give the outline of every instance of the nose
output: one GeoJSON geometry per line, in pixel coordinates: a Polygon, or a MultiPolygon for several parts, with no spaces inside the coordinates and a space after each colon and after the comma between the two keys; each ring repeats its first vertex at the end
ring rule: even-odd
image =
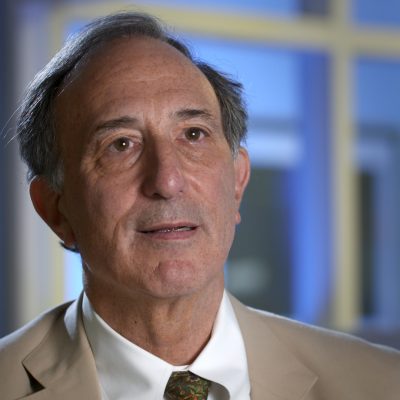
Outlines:
{"type": "Polygon", "coordinates": [[[181,194],[184,190],[185,184],[185,180],[180,159],[173,147],[173,144],[164,143],[154,144],[148,153],[146,158],[146,162],[144,167],[143,192],[146,197],[152,198],[171,199],[181,194]]]}

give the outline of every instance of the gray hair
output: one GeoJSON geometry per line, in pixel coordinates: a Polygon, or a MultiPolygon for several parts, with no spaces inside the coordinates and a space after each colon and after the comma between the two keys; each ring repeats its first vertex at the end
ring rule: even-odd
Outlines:
{"type": "Polygon", "coordinates": [[[43,69],[36,76],[28,88],[22,104],[17,122],[17,136],[19,141],[21,156],[28,166],[28,179],[32,180],[36,176],[43,176],[55,190],[61,191],[63,182],[63,167],[54,125],[53,107],[55,98],[72,72],[98,47],[114,39],[126,37],[143,36],[157,39],[169,44],[185,55],[189,59],[200,69],[209,81],[215,91],[221,109],[222,121],[225,136],[233,154],[236,155],[242,141],[246,134],[247,115],[242,97],[242,85],[206,63],[195,60],[187,47],[180,41],[172,37],[155,17],[143,13],[127,12],[109,15],[95,20],[84,27],[82,31],[69,38],[64,46],[43,69]]]}

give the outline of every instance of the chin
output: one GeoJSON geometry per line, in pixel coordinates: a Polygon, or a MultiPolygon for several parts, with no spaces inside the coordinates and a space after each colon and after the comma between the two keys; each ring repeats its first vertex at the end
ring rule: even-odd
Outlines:
{"type": "Polygon", "coordinates": [[[211,286],[218,285],[218,282],[222,282],[223,287],[223,271],[210,268],[210,265],[206,266],[180,261],[174,261],[172,262],[164,262],[159,264],[156,271],[154,284],[151,291],[159,297],[169,298],[187,296],[192,295],[204,290],[206,287],[211,286]]]}

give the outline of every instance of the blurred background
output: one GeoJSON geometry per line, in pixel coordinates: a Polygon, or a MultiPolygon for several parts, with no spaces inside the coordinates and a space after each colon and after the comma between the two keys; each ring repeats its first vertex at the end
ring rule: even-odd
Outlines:
{"type": "Polygon", "coordinates": [[[0,153],[0,337],[22,325],[47,308],[76,297],[82,288],[80,258],[62,250],[56,238],[35,214],[29,200],[24,167],[20,161],[13,137],[15,111],[27,84],[61,46],[66,37],[94,17],[121,10],[140,10],[155,14],[172,27],[174,32],[187,43],[196,55],[244,83],[250,118],[247,145],[252,161],[252,178],[242,206],[242,219],[226,268],[226,286],[247,304],[315,324],[349,332],[400,348],[400,181],[398,177],[400,162],[400,2],[396,0],[197,0],[120,1],[3,0],[0,6],[0,125],[5,136],[0,153]]]}

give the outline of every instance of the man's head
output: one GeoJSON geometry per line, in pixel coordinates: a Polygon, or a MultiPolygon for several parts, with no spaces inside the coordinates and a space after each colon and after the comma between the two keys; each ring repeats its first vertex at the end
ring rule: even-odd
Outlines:
{"type": "MultiPolygon", "coordinates": [[[[244,111],[240,103],[239,85],[229,81],[204,64],[196,65],[182,46],[162,35],[145,34],[144,27],[140,34],[116,34],[105,41],[99,40],[66,71],[48,99],[47,130],[37,132],[27,125],[29,107],[23,110],[20,128],[22,155],[34,154],[40,150],[31,150],[34,135],[46,137],[56,156],[52,163],[60,169],[54,179],[43,169],[47,159],[32,166],[31,198],[37,211],[68,247],[78,247],[83,259],[86,289],[92,299],[106,293],[116,296],[146,294],[157,298],[189,294],[208,287],[215,290],[223,285],[223,266],[233,239],[235,225],[240,219],[238,209],[249,174],[248,154],[239,145],[243,133],[234,119],[241,119],[240,126],[244,128],[244,111]]],[[[136,18],[154,24],[148,17],[123,15],[109,18],[136,18]]],[[[79,41],[87,40],[88,32],[72,46],[85,47],[79,41]]],[[[71,50],[57,58],[66,63],[71,50]]],[[[40,108],[33,100],[30,106],[40,108]]]]}
{"type": "Polygon", "coordinates": [[[70,76],[100,47],[117,38],[138,37],[149,37],[162,41],[171,45],[193,62],[205,75],[213,87],[220,104],[225,134],[233,153],[237,151],[246,134],[247,115],[241,94],[242,84],[228,78],[206,63],[194,59],[186,46],[167,32],[158,20],[150,15],[139,13],[120,13],[100,18],[87,25],[83,30],[69,39],[65,45],[35,78],[28,89],[21,107],[21,111],[17,126],[17,136],[20,143],[21,154],[28,167],[28,175],[29,181],[36,176],[44,176],[55,190],[60,190],[63,182],[63,161],[60,155],[57,136],[55,131],[53,110],[54,100],[63,87],[70,76]]]}

